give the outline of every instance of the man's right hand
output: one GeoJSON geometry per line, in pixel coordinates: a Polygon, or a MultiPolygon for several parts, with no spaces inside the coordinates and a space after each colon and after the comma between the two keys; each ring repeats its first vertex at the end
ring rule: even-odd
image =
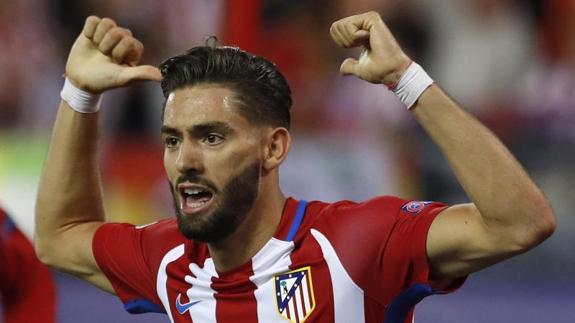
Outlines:
{"type": "Polygon", "coordinates": [[[158,67],[147,65],[138,65],[144,50],[142,43],[133,37],[130,30],[117,26],[113,19],[91,16],[87,18],[82,32],[76,40],[71,50],[66,66],[66,76],[75,86],[92,93],[100,93],[110,89],[124,86],[134,81],[143,80],[161,81],[162,77],[158,67]]]}

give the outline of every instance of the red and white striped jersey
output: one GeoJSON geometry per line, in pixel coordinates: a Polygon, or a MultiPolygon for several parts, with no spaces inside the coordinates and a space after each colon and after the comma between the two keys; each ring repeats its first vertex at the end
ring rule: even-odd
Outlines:
{"type": "MultiPolygon", "coordinates": [[[[433,220],[446,206],[439,203],[408,201],[393,197],[379,197],[362,203],[346,201],[331,203],[297,201],[291,198],[287,200],[280,223],[274,235],[250,261],[229,272],[219,272],[215,267],[206,244],[188,240],[182,236],[174,219],[168,219],[143,227],[126,224],[104,224],[96,233],[93,243],[94,254],[101,269],[111,282],[127,310],[132,313],[165,312],[172,322],[220,322],[273,323],[278,322],[397,323],[412,322],[413,306],[426,296],[437,293],[430,285],[428,278],[429,271],[425,245],[428,230],[433,220]]],[[[451,290],[458,286],[463,280],[452,283],[451,290]]]]}

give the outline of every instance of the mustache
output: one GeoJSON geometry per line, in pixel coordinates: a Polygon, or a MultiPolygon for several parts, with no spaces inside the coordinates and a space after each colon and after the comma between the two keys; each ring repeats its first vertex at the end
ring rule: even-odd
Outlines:
{"type": "Polygon", "coordinates": [[[219,190],[214,183],[204,178],[196,172],[194,171],[190,171],[192,172],[187,172],[183,174],[178,177],[174,186],[174,189],[176,189],[178,185],[185,182],[189,182],[189,183],[201,185],[209,188],[212,192],[216,193],[220,191],[219,190]]]}

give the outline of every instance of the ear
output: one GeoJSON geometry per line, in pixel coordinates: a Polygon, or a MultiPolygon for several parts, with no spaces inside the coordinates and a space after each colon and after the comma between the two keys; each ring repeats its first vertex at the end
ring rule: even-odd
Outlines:
{"type": "Polygon", "coordinates": [[[289,132],[286,128],[282,127],[278,127],[269,130],[265,137],[265,141],[263,161],[262,166],[265,172],[268,172],[272,170],[277,168],[284,160],[286,158],[291,145],[291,136],[289,132]]]}

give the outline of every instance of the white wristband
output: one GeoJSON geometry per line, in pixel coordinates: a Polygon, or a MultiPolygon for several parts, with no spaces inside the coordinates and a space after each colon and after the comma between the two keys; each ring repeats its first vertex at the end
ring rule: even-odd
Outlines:
{"type": "Polygon", "coordinates": [[[419,64],[412,62],[393,89],[394,94],[407,106],[408,110],[412,108],[415,103],[425,90],[435,82],[431,78],[419,64]]]}
{"type": "Polygon", "coordinates": [[[94,94],[80,89],[73,85],[71,81],[66,77],[63,88],[60,94],[62,100],[66,101],[71,108],[78,112],[83,113],[94,113],[99,111],[102,97],[100,94],[94,94]]]}

